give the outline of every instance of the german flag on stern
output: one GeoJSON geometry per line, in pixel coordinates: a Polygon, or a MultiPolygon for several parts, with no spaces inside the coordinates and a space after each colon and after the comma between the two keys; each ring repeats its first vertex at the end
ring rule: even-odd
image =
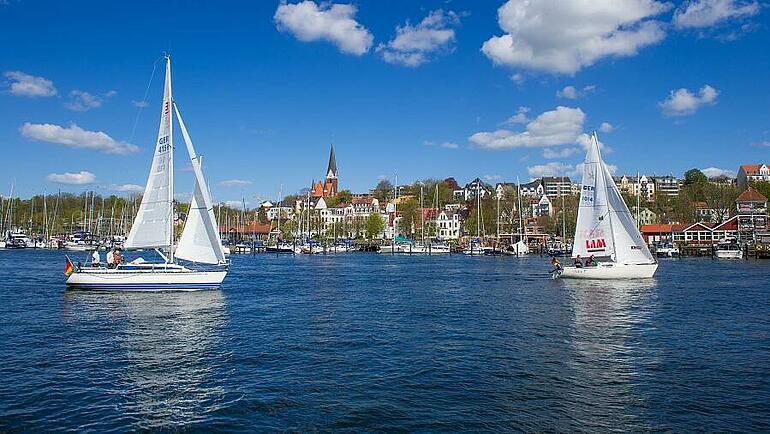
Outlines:
{"type": "Polygon", "coordinates": [[[69,257],[65,256],[66,263],[65,264],[64,272],[65,276],[69,277],[74,271],[74,266],[69,257]]]}

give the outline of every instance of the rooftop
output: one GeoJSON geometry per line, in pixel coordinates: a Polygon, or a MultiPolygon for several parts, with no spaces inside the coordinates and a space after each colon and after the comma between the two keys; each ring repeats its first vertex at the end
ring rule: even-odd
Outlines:
{"type": "Polygon", "coordinates": [[[766,202],[767,198],[752,187],[748,187],[745,191],[740,194],[736,200],[736,202],[766,202]]]}

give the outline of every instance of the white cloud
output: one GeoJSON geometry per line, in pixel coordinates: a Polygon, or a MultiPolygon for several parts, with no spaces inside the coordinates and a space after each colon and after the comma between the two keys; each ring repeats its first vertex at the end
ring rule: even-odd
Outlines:
{"type": "Polygon", "coordinates": [[[230,179],[232,180],[228,180],[222,181],[218,184],[223,187],[243,187],[253,184],[251,183],[253,182],[244,180],[236,179],[230,179]]]}
{"type": "MultiPolygon", "coordinates": [[[[231,208],[242,209],[244,208],[244,203],[243,201],[239,200],[229,200],[224,202],[224,205],[231,208]]],[[[248,200],[245,204],[247,205],[249,204],[248,200]]]]}
{"type": "Polygon", "coordinates": [[[734,171],[712,167],[701,169],[701,171],[706,177],[710,178],[714,178],[723,176],[732,178],[736,177],[736,172],[734,171]]]}
{"type": "Polygon", "coordinates": [[[110,185],[109,189],[113,191],[119,192],[130,193],[140,193],[144,191],[145,187],[140,185],[134,184],[114,184],[110,185]]]}
{"type": "Polygon", "coordinates": [[[596,87],[595,85],[584,86],[581,90],[571,85],[569,85],[556,92],[556,96],[560,98],[573,99],[577,99],[586,95],[594,91],[596,87]]]}
{"type": "Polygon", "coordinates": [[[543,157],[547,159],[557,159],[566,158],[571,156],[581,151],[581,148],[572,147],[563,148],[558,150],[551,148],[545,148],[543,151],[543,157]]]}
{"type": "Polygon", "coordinates": [[[544,164],[531,166],[526,169],[530,177],[539,178],[546,176],[556,176],[565,175],[574,168],[572,165],[560,162],[551,162],[544,164]]]}
{"type": "Polygon", "coordinates": [[[479,132],[472,135],[469,140],[478,146],[489,149],[507,149],[521,147],[544,147],[576,143],[582,131],[585,118],[585,113],[579,108],[573,108],[558,106],[555,110],[544,112],[530,122],[526,124],[525,131],[513,131],[502,128],[492,132],[479,132]]]}
{"type": "Polygon", "coordinates": [[[65,108],[75,111],[86,111],[92,108],[97,108],[101,106],[106,98],[110,98],[118,93],[113,90],[101,95],[93,95],[87,92],[79,90],[74,90],[70,92],[70,101],[64,104],[65,108]]]}
{"type": "Polygon", "coordinates": [[[719,93],[716,89],[709,85],[705,85],[695,94],[685,88],[681,88],[675,91],[671,91],[669,97],[665,100],[659,103],[664,115],[670,117],[692,115],[700,108],[706,105],[711,105],[715,104],[719,93]]]}
{"type": "Polygon", "coordinates": [[[111,154],[119,154],[124,155],[138,152],[139,148],[135,145],[115,140],[105,133],[100,131],[97,132],[84,130],[75,124],[65,128],[54,124],[34,124],[27,122],[20,129],[22,136],[29,139],[59,144],[69,147],[74,148],[93,150],[111,154]]]}
{"type": "Polygon", "coordinates": [[[613,131],[614,130],[614,126],[611,124],[607,122],[602,122],[598,130],[604,133],[609,133],[613,131]]]}
{"type": "Polygon", "coordinates": [[[324,40],[334,43],[342,53],[357,55],[362,55],[368,52],[373,42],[373,36],[368,30],[354,19],[357,9],[353,4],[332,4],[324,2],[320,4],[308,0],[293,4],[281,3],[275,12],[274,19],[279,30],[289,32],[301,41],[307,42],[324,40]]]}
{"type": "Polygon", "coordinates": [[[57,91],[53,84],[53,82],[42,77],[33,76],[20,71],[9,71],[4,74],[6,78],[11,79],[10,88],[10,93],[17,96],[40,97],[48,97],[56,95],[57,91]]]}
{"type": "Polygon", "coordinates": [[[140,101],[132,100],[131,103],[136,107],[140,108],[144,108],[148,106],[148,103],[145,101],[140,101]]]}
{"type": "Polygon", "coordinates": [[[486,181],[490,182],[495,181],[502,179],[500,175],[484,175],[483,177],[486,181]]]}
{"type": "Polygon", "coordinates": [[[442,142],[437,144],[437,143],[430,141],[425,141],[422,143],[426,146],[431,147],[435,147],[435,146],[447,149],[458,149],[459,145],[453,142],[442,142]]]}
{"type": "Polygon", "coordinates": [[[526,79],[524,75],[520,73],[514,73],[510,78],[512,81],[519,85],[523,83],[526,79]]]}
{"type": "MultiPolygon", "coordinates": [[[[582,177],[583,173],[584,163],[579,163],[574,166],[574,169],[564,174],[572,178],[579,181],[582,177]]],[[[606,166],[611,175],[615,175],[618,170],[618,166],[610,164],[606,164],[606,166]]]]}
{"type": "Polygon", "coordinates": [[[416,67],[430,60],[431,56],[437,53],[451,51],[451,45],[455,38],[455,31],[453,27],[459,25],[459,18],[457,14],[451,11],[445,12],[442,9],[431,11],[421,22],[413,27],[408,21],[402,26],[396,26],[396,36],[386,44],[379,44],[376,50],[386,62],[411,67],[416,67]]]}
{"type": "Polygon", "coordinates": [[[491,37],[482,45],[482,52],[496,64],[559,74],[573,74],[607,56],[633,56],[641,48],[661,41],[665,36],[662,24],[649,19],[670,9],[670,4],[652,0],[542,0],[538,1],[522,0],[509,0],[498,9],[498,23],[505,34],[491,37]]]}
{"type": "Polygon", "coordinates": [[[76,185],[89,184],[94,182],[96,178],[94,174],[90,172],[86,171],[81,171],[77,173],[70,173],[68,172],[60,174],[52,173],[47,176],[47,180],[53,182],[64,184],[71,184],[76,185]]]}
{"type": "Polygon", "coordinates": [[[520,106],[517,110],[516,114],[507,119],[503,124],[525,124],[531,121],[526,114],[529,113],[531,109],[528,107],[520,106]]]}
{"type": "Polygon", "coordinates": [[[709,27],[726,20],[744,18],[756,15],[760,10],[759,2],[753,1],[729,0],[690,0],[682,4],[675,12],[673,18],[674,25],[678,28],[698,28],[709,27]]]}

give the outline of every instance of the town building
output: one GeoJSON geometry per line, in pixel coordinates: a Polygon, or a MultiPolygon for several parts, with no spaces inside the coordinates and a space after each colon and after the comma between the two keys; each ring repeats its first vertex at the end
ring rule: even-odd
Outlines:
{"type": "Polygon", "coordinates": [[[631,210],[631,211],[636,222],[637,226],[658,224],[659,220],[658,216],[656,213],[645,207],[641,207],[640,211],[637,213],[635,205],[631,210]]]}
{"type": "Polygon", "coordinates": [[[572,191],[572,180],[568,177],[543,177],[541,181],[544,190],[544,194],[550,198],[552,198],[571,195],[572,191]]]}
{"type": "Polygon", "coordinates": [[[437,237],[442,240],[456,240],[462,236],[463,219],[460,212],[456,210],[449,210],[445,209],[438,213],[435,221],[436,227],[437,237]]]}
{"type": "Polygon", "coordinates": [[[706,202],[698,201],[692,203],[696,218],[700,221],[711,223],[721,223],[729,218],[729,209],[716,209],[709,206],[706,202]]]}
{"type": "Polygon", "coordinates": [[[739,195],[736,201],[738,228],[743,238],[752,240],[757,232],[764,232],[768,230],[768,217],[767,198],[752,187],[749,187],[739,195]]]}
{"type": "Polygon", "coordinates": [[[333,143],[330,147],[330,155],[324,182],[314,182],[311,191],[311,196],[314,198],[323,198],[334,197],[338,191],[338,174],[335,153],[333,143]]]}
{"type": "Polygon", "coordinates": [[[654,184],[654,188],[658,195],[669,196],[678,196],[680,191],[681,182],[676,178],[672,176],[656,176],[651,178],[654,184]]]}
{"type": "Polygon", "coordinates": [[[453,196],[454,200],[467,201],[474,199],[475,201],[477,193],[479,194],[481,199],[483,199],[492,193],[484,184],[478,177],[463,187],[463,188],[453,190],[453,196]]]}
{"type": "Polygon", "coordinates": [[[739,191],[747,188],[751,182],[762,181],[770,182],[770,167],[766,164],[754,164],[752,165],[741,165],[737,174],[737,184],[739,191]]]}
{"type": "Polygon", "coordinates": [[[548,196],[544,194],[539,200],[531,199],[530,201],[531,213],[532,217],[549,217],[553,215],[554,208],[552,203],[548,196]]]}
{"type": "Polygon", "coordinates": [[[545,194],[545,189],[541,179],[536,179],[528,183],[521,184],[520,189],[522,196],[529,197],[534,197],[539,198],[545,194]]]}

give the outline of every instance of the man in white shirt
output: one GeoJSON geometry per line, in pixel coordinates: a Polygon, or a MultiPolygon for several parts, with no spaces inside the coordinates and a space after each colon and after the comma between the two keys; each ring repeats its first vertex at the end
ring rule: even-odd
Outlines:
{"type": "Polygon", "coordinates": [[[114,249],[110,249],[107,253],[106,256],[106,260],[107,268],[111,269],[115,267],[114,254],[114,249]]]}
{"type": "Polygon", "coordinates": [[[96,268],[100,266],[100,255],[97,247],[97,249],[94,250],[92,254],[92,267],[96,268]]]}

